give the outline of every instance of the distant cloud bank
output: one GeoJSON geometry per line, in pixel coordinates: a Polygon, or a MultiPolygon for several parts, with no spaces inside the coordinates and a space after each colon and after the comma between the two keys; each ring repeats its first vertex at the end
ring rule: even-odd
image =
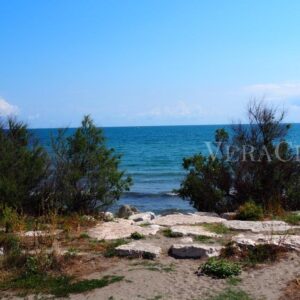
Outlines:
{"type": "Polygon", "coordinates": [[[5,99],[1,98],[0,99],[0,116],[5,116],[14,115],[18,114],[19,110],[19,108],[18,107],[7,102],[5,99]]]}

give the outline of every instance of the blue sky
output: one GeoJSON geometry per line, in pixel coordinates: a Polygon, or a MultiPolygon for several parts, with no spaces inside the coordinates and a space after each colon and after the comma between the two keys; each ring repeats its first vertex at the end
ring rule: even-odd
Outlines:
{"type": "Polygon", "coordinates": [[[245,105],[250,97],[262,97],[276,105],[285,107],[288,111],[288,121],[300,122],[300,1],[252,0],[219,0],[193,1],[159,0],[120,1],[114,0],[98,1],[55,0],[33,1],[0,0],[0,115],[15,114],[33,127],[77,126],[84,114],[90,113],[98,125],[105,126],[198,124],[228,123],[243,117],[245,110],[245,105]]]}

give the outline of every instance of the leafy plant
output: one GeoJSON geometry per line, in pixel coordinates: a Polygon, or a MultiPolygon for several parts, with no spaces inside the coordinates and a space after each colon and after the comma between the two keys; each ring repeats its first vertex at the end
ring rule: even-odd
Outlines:
{"type": "Polygon", "coordinates": [[[283,220],[288,223],[293,225],[297,225],[300,224],[300,213],[296,214],[298,213],[286,213],[288,214],[284,215],[283,220]]]}
{"type": "Polygon", "coordinates": [[[144,235],[138,232],[135,232],[131,234],[131,238],[135,240],[138,240],[143,239],[146,237],[144,235]]]}
{"type": "Polygon", "coordinates": [[[210,258],[209,260],[200,267],[200,274],[204,274],[210,276],[218,278],[224,278],[232,276],[236,276],[240,274],[241,273],[241,269],[240,264],[224,259],[214,258],[210,258]]]}
{"type": "Polygon", "coordinates": [[[108,149],[105,145],[105,140],[102,130],[96,127],[93,121],[89,116],[85,116],[80,127],[72,134],[67,130],[60,130],[57,136],[52,138],[52,163],[53,167],[51,176],[48,182],[47,193],[49,200],[49,205],[56,207],[59,211],[72,212],[83,212],[88,213],[105,208],[110,205],[120,197],[123,191],[128,191],[131,184],[131,177],[125,176],[124,172],[119,170],[120,156],[115,154],[113,149],[108,149]]]}
{"type": "Polygon", "coordinates": [[[208,224],[203,224],[202,226],[209,231],[213,232],[217,234],[226,234],[230,232],[230,229],[223,224],[221,223],[206,223],[208,224]]]}
{"type": "Polygon", "coordinates": [[[176,233],[174,232],[169,228],[168,228],[163,230],[163,234],[165,237],[174,238],[182,237],[184,235],[180,233],[176,233]]]}
{"type": "Polygon", "coordinates": [[[253,200],[250,200],[239,207],[238,212],[236,218],[239,220],[250,220],[255,221],[260,220],[263,218],[264,214],[263,210],[261,206],[256,204],[253,200]]]}

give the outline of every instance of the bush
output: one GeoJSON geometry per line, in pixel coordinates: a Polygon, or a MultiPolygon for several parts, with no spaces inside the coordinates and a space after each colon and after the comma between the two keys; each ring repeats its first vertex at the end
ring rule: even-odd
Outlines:
{"type": "Polygon", "coordinates": [[[253,221],[260,220],[262,219],[264,215],[263,210],[261,206],[256,204],[254,201],[249,201],[239,207],[238,212],[236,218],[239,220],[251,220],[253,221]]]}
{"type": "Polygon", "coordinates": [[[200,274],[204,274],[210,276],[218,278],[223,278],[240,275],[239,274],[241,273],[241,268],[239,264],[225,259],[211,258],[209,260],[200,267],[200,274]]]}
{"type": "Polygon", "coordinates": [[[131,238],[135,240],[138,240],[143,239],[146,237],[144,235],[139,233],[140,232],[135,232],[131,234],[131,238]]]}
{"type": "Polygon", "coordinates": [[[248,125],[242,124],[233,125],[229,135],[223,128],[216,131],[214,147],[208,157],[198,154],[183,160],[183,168],[188,172],[178,191],[180,196],[184,199],[189,199],[193,206],[200,211],[214,211],[219,212],[236,210],[240,205],[245,204],[245,199],[252,199],[255,203],[260,204],[265,212],[275,214],[281,213],[284,208],[295,209],[300,208],[299,196],[300,192],[300,166],[298,158],[285,139],[291,126],[283,122],[285,115],[284,111],[279,111],[260,102],[253,101],[248,108],[248,125]]]}
{"type": "Polygon", "coordinates": [[[53,170],[48,183],[48,206],[53,206],[61,212],[79,212],[90,213],[105,208],[118,200],[123,191],[128,191],[131,184],[131,177],[125,177],[124,172],[119,170],[120,156],[115,154],[113,149],[108,149],[105,145],[105,140],[101,129],[97,128],[89,116],[85,116],[80,127],[76,130],[74,134],[67,136],[68,130],[60,130],[57,137],[52,137],[52,149],[53,153],[52,160],[53,170]]]}
{"type": "Polygon", "coordinates": [[[48,165],[48,155],[29,131],[24,123],[16,121],[15,119],[10,118],[5,122],[0,122],[0,207],[8,206],[24,212],[37,213],[39,209],[42,200],[40,194],[41,184],[47,175],[48,165]]]}

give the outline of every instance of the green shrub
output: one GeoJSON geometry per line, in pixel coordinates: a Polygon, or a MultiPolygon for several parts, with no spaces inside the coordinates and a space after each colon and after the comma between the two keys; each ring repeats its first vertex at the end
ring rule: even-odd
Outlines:
{"type": "Polygon", "coordinates": [[[230,229],[223,224],[221,223],[209,223],[201,225],[206,229],[211,232],[213,232],[217,234],[226,234],[230,232],[230,229]]]}
{"type": "Polygon", "coordinates": [[[256,204],[255,202],[250,200],[250,201],[247,202],[239,207],[238,211],[237,216],[236,218],[240,220],[250,220],[255,221],[263,219],[264,214],[261,206],[256,204]]]}
{"type": "Polygon", "coordinates": [[[200,274],[204,274],[210,276],[218,278],[224,278],[238,275],[241,273],[241,269],[240,264],[224,259],[214,258],[210,258],[207,262],[202,265],[200,269],[200,274]]]}
{"type": "Polygon", "coordinates": [[[163,230],[163,234],[165,237],[174,238],[182,237],[184,235],[180,233],[175,233],[169,228],[163,230]]]}
{"type": "Polygon", "coordinates": [[[284,221],[288,223],[293,225],[297,225],[300,224],[300,213],[296,214],[298,213],[287,213],[283,218],[284,221]]]}
{"type": "Polygon", "coordinates": [[[143,239],[146,237],[144,235],[139,233],[140,232],[135,232],[131,234],[131,238],[135,240],[138,240],[143,239]]]}

